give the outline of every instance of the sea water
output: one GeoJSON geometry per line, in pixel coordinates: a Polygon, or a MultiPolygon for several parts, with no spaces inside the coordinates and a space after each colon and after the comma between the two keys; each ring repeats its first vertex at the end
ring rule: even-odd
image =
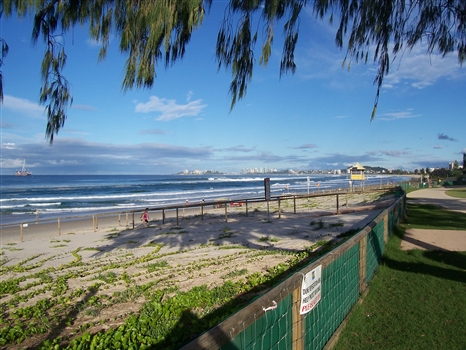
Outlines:
{"type": "MultiPolygon", "coordinates": [[[[218,199],[238,200],[264,197],[264,178],[270,178],[271,197],[286,194],[304,194],[310,192],[333,189],[349,189],[350,183],[348,175],[281,175],[258,174],[254,175],[87,175],[36,175],[24,177],[6,175],[0,176],[1,197],[0,202],[1,224],[9,224],[33,219],[39,214],[41,218],[74,215],[86,215],[105,212],[121,212],[149,207],[153,208],[171,205],[184,204],[187,200],[191,203],[198,203],[203,199],[208,202],[218,199]]],[[[364,185],[391,184],[410,180],[408,176],[371,175],[366,177],[364,185]]],[[[353,186],[361,186],[361,182],[354,182],[353,186]]]]}

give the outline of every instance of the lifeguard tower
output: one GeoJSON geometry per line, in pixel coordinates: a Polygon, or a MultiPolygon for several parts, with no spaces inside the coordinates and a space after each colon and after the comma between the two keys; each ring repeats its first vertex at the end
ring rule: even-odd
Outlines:
{"type": "Polygon", "coordinates": [[[353,185],[354,185],[353,181],[360,181],[362,182],[362,186],[364,186],[365,175],[364,170],[365,172],[365,168],[358,163],[357,162],[354,166],[349,168],[350,178],[349,185],[350,183],[350,190],[353,191],[353,185]]]}
{"type": "Polygon", "coordinates": [[[350,179],[353,180],[360,181],[364,181],[365,179],[365,172],[364,174],[365,168],[358,163],[357,163],[352,167],[350,169],[350,179]]]}

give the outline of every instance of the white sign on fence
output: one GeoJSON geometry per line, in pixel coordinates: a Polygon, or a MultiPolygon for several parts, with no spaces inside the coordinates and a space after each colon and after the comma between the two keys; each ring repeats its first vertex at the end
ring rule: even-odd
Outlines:
{"type": "Polygon", "coordinates": [[[317,304],[321,298],[321,270],[322,266],[320,265],[305,275],[302,282],[301,293],[301,298],[300,315],[305,314],[312,310],[317,304]]]}

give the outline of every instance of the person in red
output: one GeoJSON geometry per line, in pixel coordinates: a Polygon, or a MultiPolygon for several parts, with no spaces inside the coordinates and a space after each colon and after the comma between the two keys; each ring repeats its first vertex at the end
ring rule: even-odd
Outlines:
{"type": "Polygon", "coordinates": [[[141,216],[141,220],[143,221],[143,226],[146,227],[149,221],[149,215],[148,210],[149,210],[147,207],[141,216]]]}

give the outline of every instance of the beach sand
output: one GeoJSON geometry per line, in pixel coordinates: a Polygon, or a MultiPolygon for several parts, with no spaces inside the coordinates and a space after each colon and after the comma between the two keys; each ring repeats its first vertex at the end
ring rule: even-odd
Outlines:
{"type": "Polygon", "coordinates": [[[162,224],[161,220],[153,221],[145,228],[138,222],[136,229],[120,226],[99,224],[99,228],[94,232],[87,222],[75,221],[72,231],[62,230],[59,237],[55,230],[47,236],[25,235],[24,242],[12,241],[2,245],[3,274],[2,280],[25,278],[21,283],[24,289],[14,294],[4,294],[1,299],[2,303],[10,301],[17,295],[28,296],[17,307],[30,306],[45,298],[51,299],[59,297],[54,292],[54,284],[62,276],[66,277],[66,289],[62,295],[70,296],[70,304],[84,305],[90,291],[73,298],[77,290],[92,291],[92,296],[97,295],[102,298],[99,307],[88,305],[75,313],[71,324],[55,327],[54,332],[27,340],[18,346],[10,345],[9,350],[37,344],[46,339],[78,333],[80,325],[92,323],[96,325],[88,330],[94,332],[122,324],[127,316],[138,311],[146,300],[142,297],[121,299],[116,298],[136,286],[146,285],[151,282],[159,288],[175,286],[181,291],[204,284],[210,287],[223,284],[226,279],[234,280],[245,276],[231,277],[240,271],[246,271],[248,275],[256,272],[265,273],[269,268],[285,262],[291,257],[283,252],[297,252],[309,249],[319,241],[335,239],[338,235],[353,229],[362,228],[393,202],[393,197],[375,202],[377,196],[352,195],[350,207],[342,206],[340,215],[335,215],[335,198],[321,197],[317,205],[302,205],[296,214],[289,207],[283,206],[280,219],[277,211],[267,211],[264,207],[249,211],[247,218],[242,208],[231,208],[226,223],[223,209],[210,209],[204,217],[186,212],[177,224],[173,217],[162,224]],[[41,271],[52,277],[50,282],[40,281],[38,275],[41,271]],[[99,284],[97,290],[92,288],[99,284]]]}

